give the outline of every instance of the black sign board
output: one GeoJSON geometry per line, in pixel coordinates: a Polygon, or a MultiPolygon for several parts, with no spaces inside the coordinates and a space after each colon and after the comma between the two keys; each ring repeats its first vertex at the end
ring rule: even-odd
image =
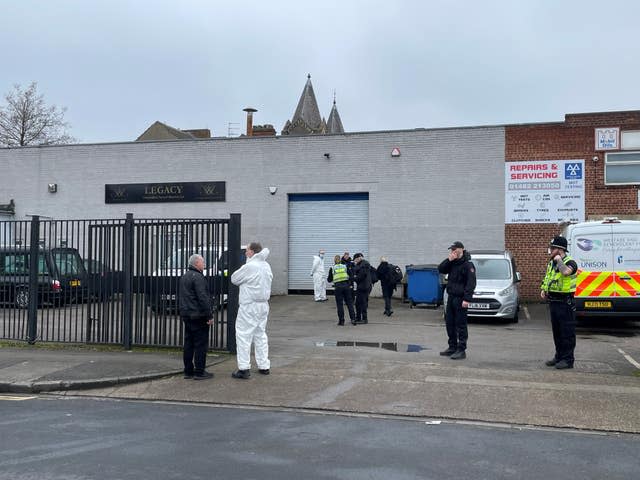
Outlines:
{"type": "Polygon", "coordinates": [[[105,203],[109,204],[132,203],[188,202],[208,202],[225,201],[225,182],[164,182],[140,184],[105,184],[105,203]]]}

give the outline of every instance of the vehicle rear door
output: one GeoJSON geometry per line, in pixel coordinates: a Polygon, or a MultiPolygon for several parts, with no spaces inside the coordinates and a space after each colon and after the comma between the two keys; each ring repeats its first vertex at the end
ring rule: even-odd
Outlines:
{"type": "Polygon", "coordinates": [[[615,296],[614,261],[612,243],[612,226],[608,224],[596,224],[574,229],[572,233],[572,249],[569,253],[576,261],[578,268],[576,297],[594,297],[598,298],[615,296]]]}
{"type": "Polygon", "coordinates": [[[614,295],[622,297],[635,297],[640,296],[640,227],[633,225],[620,223],[613,225],[612,248],[613,249],[615,280],[615,288],[614,295]]]}

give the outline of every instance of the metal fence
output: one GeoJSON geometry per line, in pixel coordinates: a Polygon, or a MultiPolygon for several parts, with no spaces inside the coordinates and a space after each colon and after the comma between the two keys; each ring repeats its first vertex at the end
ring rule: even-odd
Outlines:
{"type": "Polygon", "coordinates": [[[126,348],[133,346],[182,346],[183,330],[178,311],[178,281],[187,268],[189,257],[195,252],[205,258],[205,274],[214,304],[210,343],[211,348],[235,351],[235,318],[238,306],[238,288],[230,287],[229,274],[243,263],[243,253],[240,246],[240,214],[232,214],[229,219],[135,219],[129,213],[126,219],[106,220],[53,220],[34,217],[29,221],[0,221],[0,338],[27,341],[121,344],[126,348]]]}

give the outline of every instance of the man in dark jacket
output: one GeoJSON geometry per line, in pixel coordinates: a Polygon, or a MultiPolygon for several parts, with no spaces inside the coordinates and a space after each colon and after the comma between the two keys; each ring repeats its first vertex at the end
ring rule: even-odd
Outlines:
{"type": "Polygon", "coordinates": [[[448,275],[447,289],[448,298],[445,315],[447,333],[448,337],[448,348],[439,355],[448,356],[453,360],[466,358],[466,352],[468,334],[467,321],[467,308],[472,301],[476,283],[475,267],[470,261],[470,256],[461,242],[456,241],[449,248],[448,258],[441,263],[438,268],[440,273],[448,275]]]}
{"type": "Polygon", "coordinates": [[[179,284],[179,297],[180,315],[185,328],[183,356],[184,368],[184,378],[199,380],[212,378],[213,374],[205,370],[207,347],[208,347],[209,327],[212,323],[212,297],[208,290],[206,280],[203,274],[205,263],[201,255],[194,254],[189,259],[189,268],[181,278],[179,284]]]}
{"type": "Polygon", "coordinates": [[[389,316],[393,315],[393,310],[391,308],[391,299],[396,288],[396,283],[393,281],[391,268],[385,257],[381,257],[379,266],[377,268],[377,276],[381,283],[382,293],[385,305],[384,315],[389,316]]]}
{"type": "Polygon", "coordinates": [[[372,288],[370,266],[369,262],[365,260],[362,253],[356,253],[353,258],[354,266],[354,277],[356,284],[356,322],[359,323],[367,324],[368,322],[367,314],[369,294],[372,288]]]}

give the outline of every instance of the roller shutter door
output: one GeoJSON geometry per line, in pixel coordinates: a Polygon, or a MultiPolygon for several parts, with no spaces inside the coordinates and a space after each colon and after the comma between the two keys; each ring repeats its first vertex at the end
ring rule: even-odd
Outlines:
{"type": "Polygon", "coordinates": [[[310,274],[313,258],[320,248],[325,248],[325,269],[327,273],[333,262],[334,255],[349,251],[352,257],[356,252],[362,252],[368,259],[368,193],[351,193],[347,194],[293,194],[289,196],[288,239],[289,247],[288,290],[313,290],[313,282],[310,274]]]}

